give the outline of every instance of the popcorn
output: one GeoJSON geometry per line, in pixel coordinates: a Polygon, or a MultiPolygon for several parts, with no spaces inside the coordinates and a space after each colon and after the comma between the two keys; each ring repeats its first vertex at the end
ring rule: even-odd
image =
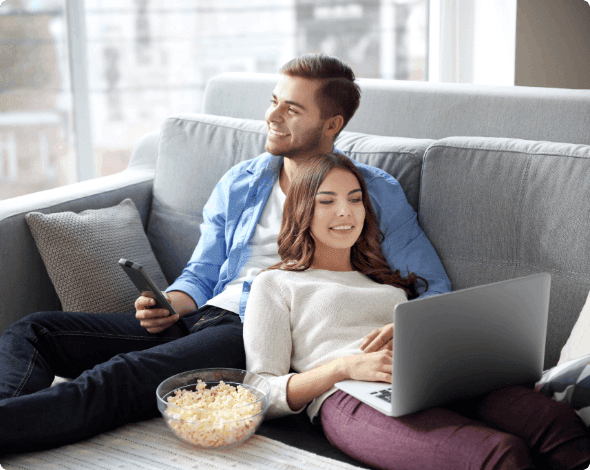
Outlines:
{"type": "Polygon", "coordinates": [[[200,447],[222,447],[238,444],[252,435],[263,418],[261,412],[261,403],[257,402],[258,398],[248,389],[240,385],[235,387],[222,382],[208,390],[205,383],[199,378],[195,391],[176,389],[173,396],[169,396],[167,400],[169,404],[165,412],[171,419],[166,421],[180,438],[200,447]]]}

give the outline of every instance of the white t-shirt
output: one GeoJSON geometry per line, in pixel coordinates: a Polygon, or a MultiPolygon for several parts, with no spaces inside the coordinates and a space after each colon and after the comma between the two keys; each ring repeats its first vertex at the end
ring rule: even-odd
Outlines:
{"type": "Polygon", "coordinates": [[[205,305],[213,305],[239,314],[239,304],[244,280],[253,279],[260,271],[281,261],[278,251],[278,236],[280,232],[283,210],[286,197],[281,188],[278,177],[260,217],[253,236],[249,243],[250,249],[250,257],[238,277],[226,285],[222,292],[208,301],[205,305]]]}
{"type": "MultiPolygon", "coordinates": [[[[263,272],[254,280],[246,309],[244,324],[244,341],[247,369],[268,379],[271,385],[271,403],[266,416],[272,418],[294,413],[287,403],[286,390],[291,368],[298,372],[304,372],[344,356],[363,354],[360,347],[363,338],[373,330],[393,322],[394,308],[398,303],[408,301],[403,289],[378,283],[357,271],[337,272],[318,269],[309,269],[305,271],[272,270],[263,272]]],[[[337,390],[333,387],[328,391],[312,401],[306,412],[312,419],[317,415],[324,400],[337,390]]]]}

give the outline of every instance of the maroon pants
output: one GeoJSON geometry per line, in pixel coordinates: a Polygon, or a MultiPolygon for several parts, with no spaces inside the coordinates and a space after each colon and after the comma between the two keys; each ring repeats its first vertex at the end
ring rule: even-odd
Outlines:
{"type": "Polygon", "coordinates": [[[388,417],[339,390],[325,401],[321,410],[321,420],[324,431],[331,443],[345,453],[362,462],[378,468],[408,470],[447,469],[451,470],[500,469],[586,469],[590,464],[590,435],[584,423],[568,405],[556,402],[532,389],[512,385],[485,396],[444,407],[438,407],[398,418],[388,417]]]}

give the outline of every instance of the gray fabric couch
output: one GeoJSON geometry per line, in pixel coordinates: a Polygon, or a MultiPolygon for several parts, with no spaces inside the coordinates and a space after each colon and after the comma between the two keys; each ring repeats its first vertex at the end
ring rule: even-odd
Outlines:
{"type": "MultiPolygon", "coordinates": [[[[590,91],[537,88],[437,84],[361,79],[362,98],[359,110],[335,145],[357,160],[385,169],[401,183],[424,231],[436,249],[448,273],[454,290],[538,272],[549,272],[553,277],[544,368],[554,366],[590,290],[590,91]]],[[[13,322],[34,311],[60,309],[60,303],[24,218],[30,210],[48,213],[110,207],[129,197],[135,202],[155,254],[169,283],[181,272],[198,241],[202,207],[221,176],[237,162],[257,156],[263,151],[266,133],[263,116],[278,76],[261,74],[225,74],[212,79],[206,89],[203,114],[189,114],[167,118],[160,131],[147,135],[137,144],[127,169],[119,174],[0,202],[0,295],[1,299],[0,332],[13,322]]],[[[334,458],[354,462],[330,446],[319,428],[310,425],[304,414],[266,422],[258,433],[334,458]]]]}

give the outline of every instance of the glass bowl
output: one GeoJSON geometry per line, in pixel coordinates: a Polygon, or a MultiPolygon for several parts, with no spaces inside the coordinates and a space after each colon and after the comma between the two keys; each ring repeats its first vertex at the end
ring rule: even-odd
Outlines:
{"type": "Polygon", "coordinates": [[[187,371],[173,376],[160,383],[156,391],[158,407],[166,423],[178,438],[198,448],[207,449],[226,449],[237,446],[252,436],[262,423],[270,402],[270,384],[266,379],[254,373],[239,369],[218,368],[187,371]],[[252,402],[245,402],[246,389],[254,396],[252,402]],[[189,396],[174,404],[168,400],[175,401],[184,394],[189,396]],[[206,397],[212,393],[217,393],[216,402],[211,396],[206,397]],[[228,397],[230,390],[234,398],[228,397]],[[187,393],[183,391],[201,393],[187,393]],[[233,388],[228,389],[227,384],[233,388]]]}

